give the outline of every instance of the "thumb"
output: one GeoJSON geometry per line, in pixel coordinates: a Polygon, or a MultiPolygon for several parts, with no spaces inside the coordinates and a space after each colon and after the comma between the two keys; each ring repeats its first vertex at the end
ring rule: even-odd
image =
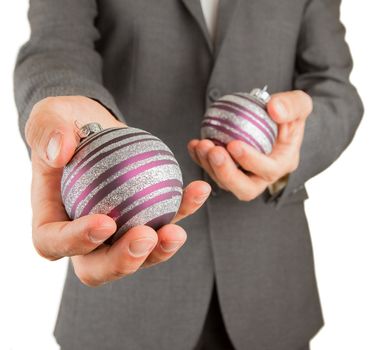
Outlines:
{"type": "Polygon", "coordinates": [[[32,112],[28,121],[26,124],[25,131],[26,140],[35,156],[35,154],[48,165],[53,168],[61,168],[67,164],[73,155],[76,148],[79,142],[79,137],[76,132],[74,124],[58,115],[42,109],[36,112],[32,112]]]}
{"type": "Polygon", "coordinates": [[[284,92],[273,94],[272,97],[267,106],[268,111],[274,121],[280,124],[285,123],[293,122],[297,119],[305,120],[312,111],[313,105],[312,100],[310,96],[304,92],[300,90],[296,90],[292,91],[284,92]]]}

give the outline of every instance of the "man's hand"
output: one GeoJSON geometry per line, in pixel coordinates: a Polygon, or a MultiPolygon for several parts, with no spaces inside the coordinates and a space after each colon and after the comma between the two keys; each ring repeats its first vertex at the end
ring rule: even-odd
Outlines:
{"type": "Polygon", "coordinates": [[[249,201],[261,194],[270,184],[274,183],[284,176],[294,171],[298,167],[301,147],[306,120],[312,110],[312,98],[301,90],[274,94],[268,104],[267,109],[269,114],[278,125],[279,133],[271,154],[265,155],[257,151],[252,147],[239,140],[231,141],[226,147],[216,146],[209,140],[191,140],[188,145],[188,150],[193,160],[202,167],[218,185],[222,189],[230,191],[240,200],[249,201]],[[244,169],[247,173],[239,169],[235,161],[244,169]]]}
{"type": "Polygon", "coordinates": [[[89,122],[99,122],[104,128],[125,126],[117,120],[100,104],[88,98],[79,96],[70,97],[55,97],[47,98],[37,103],[32,110],[25,129],[26,139],[31,148],[32,174],[33,242],[38,253],[49,260],[55,260],[65,256],[72,257],[72,261],[77,277],[84,283],[90,286],[97,286],[106,282],[117,279],[135,272],[140,268],[166,261],[174,255],[186,240],[186,232],[176,222],[193,213],[202,205],[209,195],[210,185],[202,181],[194,181],[185,188],[180,209],[172,223],[161,227],[158,232],[147,226],[138,226],[131,229],[111,246],[101,244],[116,231],[115,221],[107,215],[97,214],[88,215],[72,221],[67,216],[61,200],[60,185],[63,167],[71,158],[79,141],[75,128],[75,120],[83,125],[89,122]]]}

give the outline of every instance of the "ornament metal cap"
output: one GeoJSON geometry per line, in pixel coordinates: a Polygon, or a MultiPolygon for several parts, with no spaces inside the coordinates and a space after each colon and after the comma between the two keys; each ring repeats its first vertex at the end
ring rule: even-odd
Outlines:
{"type": "Polygon", "coordinates": [[[75,120],[75,124],[78,130],[78,134],[81,138],[85,138],[90,136],[95,133],[99,132],[103,130],[102,126],[98,123],[95,122],[86,124],[82,126],[80,122],[76,121],[75,120]]]}
{"type": "Polygon", "coordinates": [[[250,93],[250,96],[256,100],[256,101],[265,106],[269,101],[271,96],[270,95],[267,90],[268,86],[267,85],[262,89],[257,88],[253,89],[250,93]]]}

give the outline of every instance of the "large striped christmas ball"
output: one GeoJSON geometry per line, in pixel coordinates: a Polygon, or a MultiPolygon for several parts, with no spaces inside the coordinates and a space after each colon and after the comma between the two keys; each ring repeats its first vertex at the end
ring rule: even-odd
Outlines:
{"type": "Polygon", "coordinates": [[[261,152],[266,154],[270,153],[277,136],[278,130],[277,125],[268,114],[266,110],[266,105],[270,98],[270,96],[265,89],[255,89],[248,93],[240,92],[227,95],[220,98],[211,105],[206,112],[202,121],[201,130],[201,137],[212,140],[217,145],[226,146],[231,140],[241,140],[261,152]]]}
{"type": "Polygon", "coordinates": [[[131,127],[102,129],[98,124],[93,123],[83,126],[82,130],[90,129],[89,136],[83,138],[70,162],[64,168],[61,183],[61,190],[62,198],[67,214],[72,220],[88,214],[97,213],[106,214],[114,219],[117,225],[117,231],[108,242],[112,243],[119,238],[130,228],[139,225],[148,225],[156,229],[168,223],[172,220],[179,208],[182,196],[182,176],[180,168],[171,150],[158,138],[143,130],[131,127]]]}

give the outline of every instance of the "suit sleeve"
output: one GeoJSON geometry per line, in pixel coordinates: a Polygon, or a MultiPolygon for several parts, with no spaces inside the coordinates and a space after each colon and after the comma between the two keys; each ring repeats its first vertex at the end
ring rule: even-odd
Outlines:
{"type": "Polygon", "coordinates": [[[25,141],[24,127],[34,104],[45,97],[68,95],[82,95],[96,100],[106,107],[116,118],[124,120],[112,96],[103,85],[102,76],[102,62],[101,57],[95,49],[95,43],[99,38],[99,34],[95,24],[95,19],[97,15],[97,6],[95,0],[31,0],[28,15],[31,32],[28,42],[22,46],[18,54],[14,75],[14,86],[15,100],[19,115],[19,128],[22,136],[25,141]]]}
{"type": "Polygon", "coordinates": [[[363,113],[363,105],[355,87],[351,84],[349,78],[352,68],[352,59],[349,48],[345,40],[345,29],[340,20],[340,0],[309,0],[306,5],[298,41],[294,84],[294,88],[303,90],[313,98],[313,111],[307,120],[303,144],[301,150],[300,163],[298,169],[289,176],[288,183],[279,198],[277,205],[280,206],[299,192],[305,190],[304,185],[306,181],[324,170],[336,160],[350,143],[361,120],[363,113]]]}

